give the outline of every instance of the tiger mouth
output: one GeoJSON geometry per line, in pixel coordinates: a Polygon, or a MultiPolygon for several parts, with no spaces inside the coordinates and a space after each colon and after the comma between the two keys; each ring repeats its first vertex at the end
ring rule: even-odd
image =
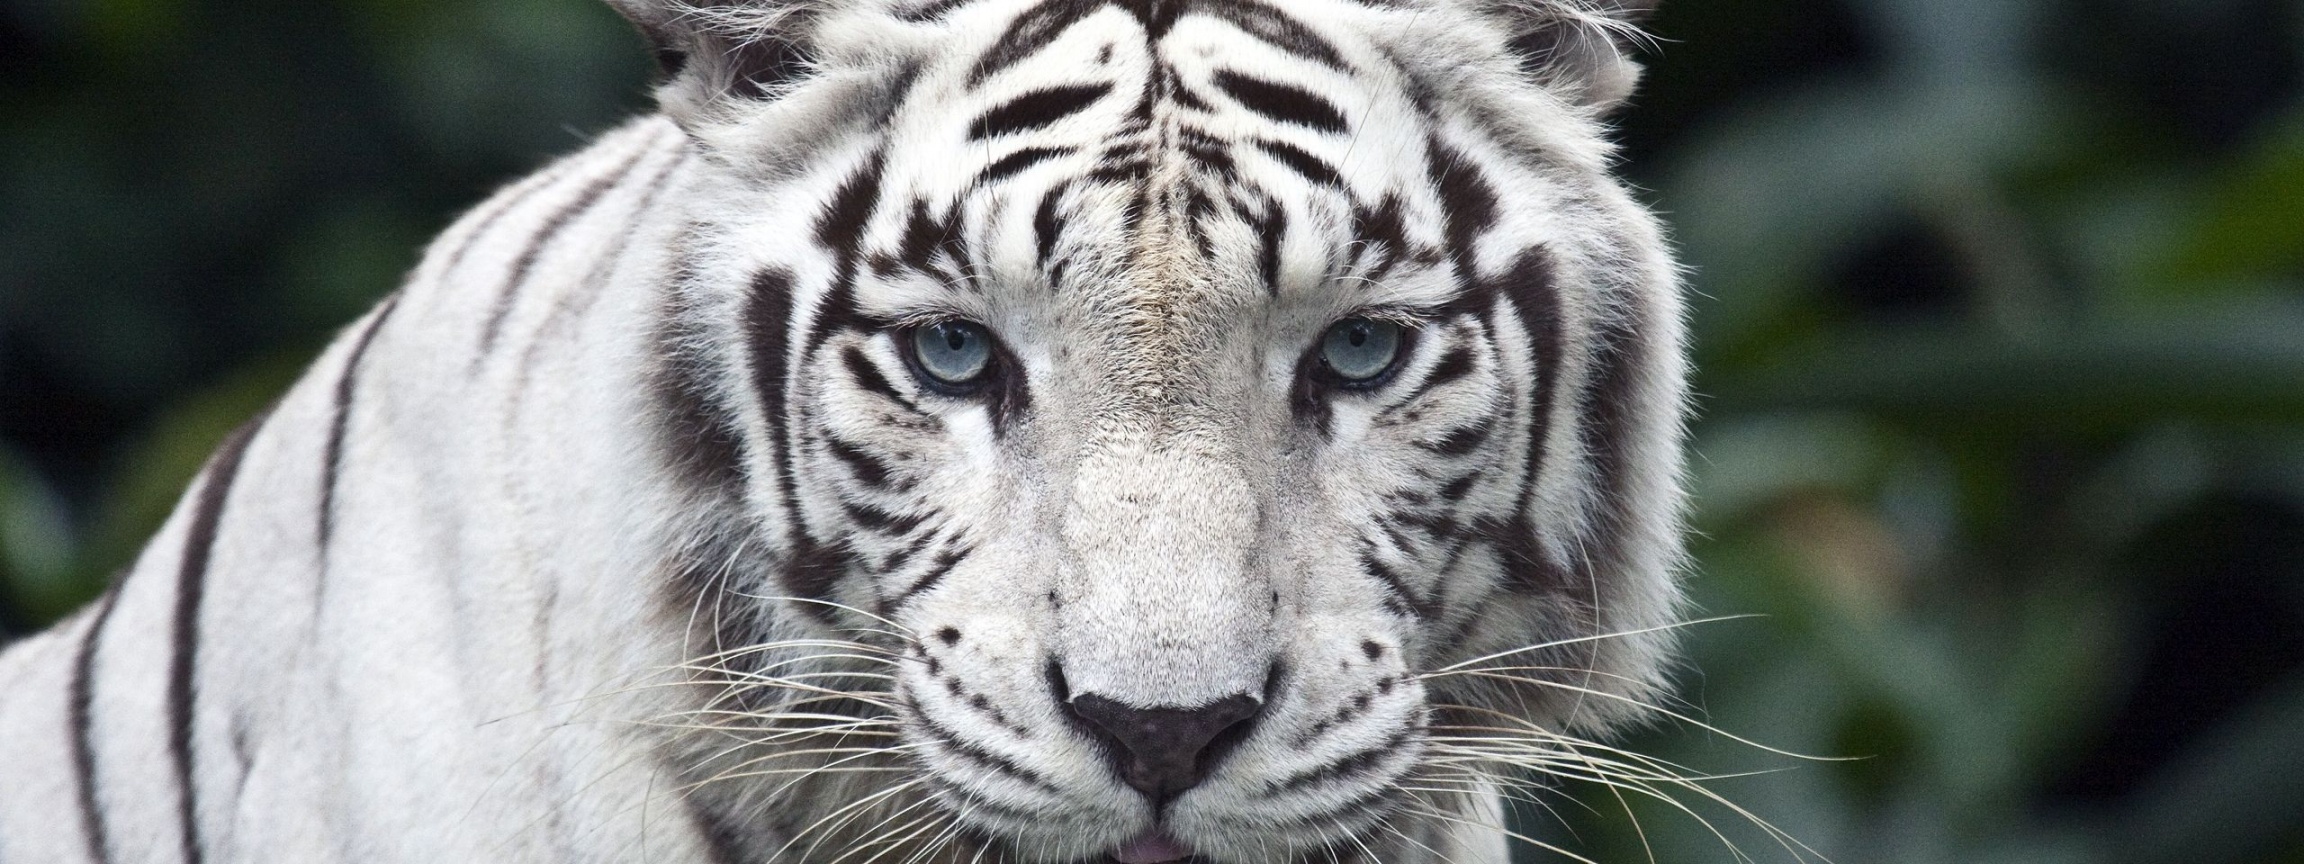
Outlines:
{"type": "Polygon", "coordinates": [[[1189,847],[1162,829],[1155,828],[1121,846],[1106,857],[1114,864],[1181,864],[1198,861],[1203,862],[1189,847]]]}

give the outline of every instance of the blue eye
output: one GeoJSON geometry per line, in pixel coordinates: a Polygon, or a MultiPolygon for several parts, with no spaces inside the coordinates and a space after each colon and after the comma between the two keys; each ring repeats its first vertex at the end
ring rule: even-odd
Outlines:
{"type": "Polygon", "coordinates": [[[1403,327],[1396,322],[1355,317],[1339,322],[1329,328],[1322,340],[1321,357],[1327,368],[1347,384],[1366,383],[1381,376],[1392,368],[1399,354],[1403,338],[1403,327]]]}
{"type": "Polygon", "coordinates": [[[936,382],[947,386],[960,387],[971,385],[981,378],[989,367],[992,355],[992,336],[982,325],[964,321],[940,321],[911,329],[911,350],[920,369],[936,382]]]}

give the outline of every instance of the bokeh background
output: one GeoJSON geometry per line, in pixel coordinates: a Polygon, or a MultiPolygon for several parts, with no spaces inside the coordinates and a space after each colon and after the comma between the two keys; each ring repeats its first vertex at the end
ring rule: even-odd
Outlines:
{"type": "MultiPolygon", "coordinates": [[[[1695,438],[1697,593],[1706,614],[1758,616],[1692,626],[1680,711],[1728,733],[1823,761],[1782,756],[1685,722],[1658,722],[1628,746],[1722,778],[1710,786],[1837,862],[2304,862],[2304,3],[2284,0],[1669,0],[1655,22],[1647,86],[1622,121],[1627,173],[1671,220],[1692,273],[1702,411],[1695,438]]],[[[133,554],[215,441],[280,389],[333,333],[386,291],[459,207],[646,105],[646,54],[615,17],[591,0],[5,0],[0,3],[0,640],[35,630],[91,597],[133,554]]],[[[1684,793],[1696,816],[1623,790],[1568,784],[1522,814],[1526,832],[1603,861],[1690,861],[1795,860],[1737,814],[1684,793]]]]}

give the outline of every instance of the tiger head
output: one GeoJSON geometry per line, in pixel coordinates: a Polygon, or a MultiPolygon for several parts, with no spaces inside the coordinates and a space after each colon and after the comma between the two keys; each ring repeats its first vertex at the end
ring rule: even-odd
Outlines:
{"type": "MultiPolygon", "coordinates": [[[[1602,121],[1636,77],[1620,46],[1638,10],[1591,0],[942,0],[781,5],[620,0],[672,69],[660,98],[708,156],[715,181],[688,204],[671,345],[693,404],[670,413],[704,482],[726,498],[761,566],[755,592],[723,578],[715,608],[749,604],[721,646],[857,644],[851,709],[884,747],[852,763],[889,771],[839,787],[901,816],[839,819],[844,799],[805,802],[782,830],[927,849],[944,840],[1023,861],[1293,860],[1430,843],[1512,760],[1630,718],[1657,687],[1676,613],[1684,368],[1677,276],[1657,223],[1612,177],[1602,121]]],[[[819,714],[830,686],[794,678],[816,647],[761,672],[785,694],[745,709],[765,718],[819,714]]]]}

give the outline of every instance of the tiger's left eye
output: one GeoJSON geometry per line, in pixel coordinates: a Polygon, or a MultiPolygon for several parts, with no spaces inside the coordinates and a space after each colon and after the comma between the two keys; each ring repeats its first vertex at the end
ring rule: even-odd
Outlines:
{"type": "Polygon", "coordinates": [[[1398,357],[1403,340],[1403,327],[1396,322],[1364,318],[1352,318],[1333,324],[1323,337],[1321,348],[1322,362],[1346,384],[1366,384],[1378,378],[1391,369],[1398,357]]]}
{"type": "Polygon", "coordinates": [[[911,332],[911,350],[919,368],[937,383],[950,387],[966,387],[977,382],[989,367],[992,355],[992,336],[985,328],[972,322],[954,320],[936,322],[914,328],[911,332]]]}

